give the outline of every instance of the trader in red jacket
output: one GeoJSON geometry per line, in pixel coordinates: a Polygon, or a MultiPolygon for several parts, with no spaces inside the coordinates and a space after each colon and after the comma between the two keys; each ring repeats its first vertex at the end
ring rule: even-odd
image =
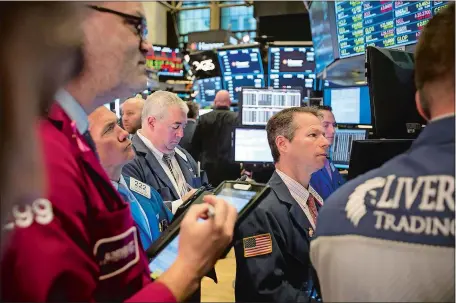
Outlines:
{"type": "Polygon", "coordinates": [[[1,301],[109,301],[164,302],[182,301],[198,288],[201,277],[210,270],[231,239],[236,217],[236,210],[223,201],[212,196],[203,204],[191,208],[181,224],[181,232],[177,261],[158,280],[152,283],[146,257],[140,248],[139,238],[128,204],[122,200],[112,185],[100,164],[87,128],[88,124],[87,113],[101,104],[109,102],[115,97],[124,98],[145,83],[144,53],[150,48],[144,38],[145,23],[142,4],[128,2],[104,3],[99,7],[92,6],[87,18],[84,22],[86,63],[83,73],[56,96],[56,102],[50,110],[48,119],[42,121],[39,127],[47,173],[48,195],[24,207],[12,206],[9,223],[2,229],[5,244],[1,257],[1,301]],[[208,218],[207,214],[210,204],[214,207],[215,216],[208,218]]]}

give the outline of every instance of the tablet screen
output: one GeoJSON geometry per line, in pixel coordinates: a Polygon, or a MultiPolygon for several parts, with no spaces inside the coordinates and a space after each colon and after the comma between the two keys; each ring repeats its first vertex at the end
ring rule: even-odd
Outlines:
{"type": "MultiPolygon", "coordinates": [[[[173,264],[177,257],[179,237],[179,234],[150,262],[149,267],[151,273],[151,277],[154,279],[158,278],[164,272],[173,264]]],[[[238,212],[239,213],[258,192],[250,191],[238,190],[231,188],[223,188],[216,196],[223,199],[235,207],[238,212]]]]}

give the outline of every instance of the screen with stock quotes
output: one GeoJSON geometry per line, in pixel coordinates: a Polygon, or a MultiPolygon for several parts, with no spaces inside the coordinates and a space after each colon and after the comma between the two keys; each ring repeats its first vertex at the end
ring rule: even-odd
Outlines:
{"type": "Polygon", "coordinates": [[[447,1],[335,1],[335,9],[338,47],[340,58],[344,58],[362,54],[364,54],[367,46],[387,47],[392,47],[403,46],[416,43],[424,26],[441,8],[445,6],[447,1]]]}

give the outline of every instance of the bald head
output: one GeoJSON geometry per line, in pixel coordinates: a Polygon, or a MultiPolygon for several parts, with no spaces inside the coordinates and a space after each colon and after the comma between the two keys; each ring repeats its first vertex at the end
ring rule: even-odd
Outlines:
{"type": "Polygon", "coordinates": [[[141,128],[141,115],[144,105],[144,99],[136,97],[135,98],[131,98],[127,100],[121,105],[122,115],[122,123],[124,128],[127,132],[131,134],[135,134],[137,130],[141,128]]]}
{"type": "Polygon", "coordinates": [[[215,107],[230,107],[231,103],[229,92],[225,90],[221,90],[216,94],[214,102],[215,107]]]}

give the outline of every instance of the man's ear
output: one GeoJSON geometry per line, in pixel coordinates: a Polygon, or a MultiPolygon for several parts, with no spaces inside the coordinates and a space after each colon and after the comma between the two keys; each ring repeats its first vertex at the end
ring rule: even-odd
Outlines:
{"type": "Polygon", "coordinates": [[[277,136],[275,140],[275,145],[276,143],[277,148],[281,155],[287,152],[288,150],[289,141],[283,136],[277,136]]]}
{"type": "Polygon", "coordinates": [[[150,128],[154,128],[156,124],[156,118],[152,116],[149,116],[147,119],[147,124],[150,128]]]}
{"type": "Polygon", "coordinates": [[[430,118],[427,113],[428,111],[428,109],[424,108],[423,107],[421,100],[420,94],[418,90],[417,89],[415,96],[415,101],[417,110],[421,117],[423,117],[427,122],[430,118]]]}

